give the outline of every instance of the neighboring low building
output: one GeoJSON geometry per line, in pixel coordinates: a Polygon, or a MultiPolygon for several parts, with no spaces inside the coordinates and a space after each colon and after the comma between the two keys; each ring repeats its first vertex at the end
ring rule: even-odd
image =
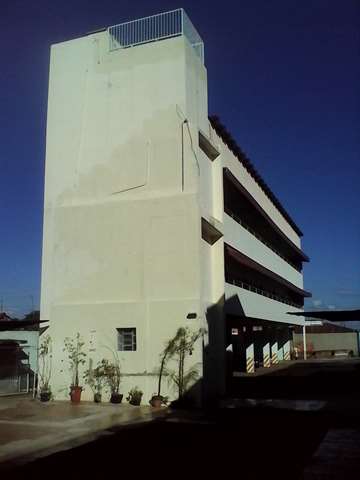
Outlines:
{"type": "Polygon", "coordinates": [[[35,377],[38,367],[38,352],[39,330],[39,324],[31,325],[22,326],[21,320],[14,320],[6,314],[0,314],[0,395],[4,395],[20,393],[28,393],[33,389],[35,377]]]}
{"type": "MultiPolygon", "coordinates": [[[[359,356],[359,332],[350,328],[327,322],[316,321],[316,325],[306,325],[306,341],[308,358],[332,358],[338,356],[359,356]]],[[[293,333],[293,344],[298,350],[301,357],[303,354],[303,329],[295,326],[293,333]]]]}
{"type": "MultiPolygon", "coordinates": [[[[253,368],[255,357],[273,356],[273,363],[290,354],[289,324],[303,324],[302,317],[292,317],[286,312],[302,312],[306,292],[303,288],[302,262],[309,260],[301,248],[301,231],[218,119],[208,115],[207,74],[202,40],[182,9],[123,24],[52,46],[51,53],[47,126],[41,305],[41,318],[49,321],[49,332],[53,340],[53,367],[52,390],[56,398],[68,398],[70,378],[64,344],[65,337],[75,337],[78,331],[84,340],[88,367],[104,357],[112,359],[111,348],[120,356],[123,375],[122,393],[137,385],[144,392],[143,401],[147,402],[157,387],[156,371],[159,365],[159,354],[178,327],[207,328],[203,340],[197,343],[187,366],[198,366],[200,390],[206,398],[214,398],[225,393],[226,348],[233,348],[233,358],[240,368],[253,368]]],[[[88,387],[83,398],[92,398],[88,387]]]]}

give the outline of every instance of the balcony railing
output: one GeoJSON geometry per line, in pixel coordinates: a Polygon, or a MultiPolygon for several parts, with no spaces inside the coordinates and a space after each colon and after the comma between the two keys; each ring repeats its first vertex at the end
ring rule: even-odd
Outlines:
{"type": "Polygon", "coordinates": [[[272,292],[267,291],[239,280],[233,279],[226,279],[226,283],[232,284],[239,287],[258,294],[269,298],[282,303],[301,309],[303,308],[303,306],[292,301],[287,298],[278,295],[272,292]]]}
{"type": "Polygon", "coordinates": [[[183,8],[170,11],[120,24],[112,26],[108,28],[110,45],[109,44],[110,51],[126,48],[179,36],[185,36],[204,64],[204,45],[202,40],[183,8]]]}
{"type": "Polygon", "coordinates": [[[282,254],[260,235],[256,232],[250,227],[237,215],[227,207],[224,208],[225,213],[231,217],[251,234],[257,238],[258,240],[270,249],[296,270],[301,273],[301,268],[294,263],[282,254]]]}

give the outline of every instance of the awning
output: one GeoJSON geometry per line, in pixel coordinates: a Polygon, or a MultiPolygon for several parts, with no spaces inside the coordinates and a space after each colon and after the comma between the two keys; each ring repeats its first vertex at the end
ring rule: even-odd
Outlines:
{"type": "Polygon", "coordinates": [[[359,309],[355,310],[337,310],[317,311],[295,312],[286,312],[290,315],[300,315],[305,317],[316,318],[331,321],[360,321],[360,310],[359,309]]]}
{"type": "Polygon", "coordinates": [[[47,320],[40,321],[36,320],[10,320],[8,321],[0,322],[0,331],[5,331],[23,329],[21,328],[32,326],[37,326],[42,323],[46,323],[49,321],[47,320]]]}
{"type": "MultiPolygon", "coordinates": [[[[228,254],[236,261],[241,264],[256,271],[281,285],[287,288],[298,295],[305,297],[310,297],[313,295],[311,293],[303,290],[296,286],[277,274],[268,269],[232,247],[225,243],[225,249],[228,254]]],[[[300,315],[303,313],[299,313],[300,315]]]]}

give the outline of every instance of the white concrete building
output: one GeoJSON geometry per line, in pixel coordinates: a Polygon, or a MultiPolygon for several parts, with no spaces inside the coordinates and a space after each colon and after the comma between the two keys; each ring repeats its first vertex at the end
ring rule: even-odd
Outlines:
{"type": "Polygon", "coordinates": [[[108,348],[118,349],[124,375],[121,389],[124,393],[137,384],[144,392],[143,402],[147,402],[156,389],[156,369],[164,343],[173,336],[179,326],[206,327],[207,333],[190,359],[204,379],[196,385],[210,398],[225,391],[225,348],[231,341],[231,329],[269,321],[303,323],[303,318],[287,317],[286,312],[302,309],[304,296],[301,263],[307,258],[301,251],[299,230],[246,159],[229,140],[218,120],[208,118],[207,79],[202,41],[182,9],[150,18],[135,21],[52,46],[48,102],[41,309],[41,319],[49,320],[54,346],[54,368],[52,386],[56,398],[67,398],[70,379],[66,366],[66,357],[62,350],[64,338],[80,332],[85,340],[89,359],[94,361],[110,355],[108,348]]]}

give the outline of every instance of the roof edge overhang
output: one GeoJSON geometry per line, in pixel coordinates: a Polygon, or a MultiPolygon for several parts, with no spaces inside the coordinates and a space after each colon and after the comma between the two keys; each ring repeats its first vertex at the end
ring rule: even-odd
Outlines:
{"type": "MultiPolygon", "coordinates": [[[[291,328],[299,326],[302,326],[302,323],[295,323],[289,320],[289,322],[281,321],[270,320],[257,317],[242,315],[226,314],[226,320],[229,321],[234,320],[239,322],[239,325],[250,326],[264,326],[264,327],[280,329],[291,328]]],[[[297,322],[301,322],[298,319],[297,322]]]]}
{"type": "Polygon", "coordinates": [[[37,321],[29,320],[12,320],[4,322],[0,322],[0,331],[4,331],[17,330],[22,328],[31,326],[38,327],[39,327],[40,324],[48,322],[48,320],[37,321]]]}
{"type": "Polygon", "coordinates": [[[228,131],[217,116],[209,116],[209,120],[211,125],[218,135],[246,169],[258,184],[272,202],[288,222],[297,234],[301,237],[303,233],[290,216],[281,203],[252,164],[251,162],[246,156],[228,131]]]}
{"type": "MultiPolygon", "coordinates": [[[[302,312],[301,315],[305,317],[316,318],[327,320],[332,322],[341,321],[360,321],[360,309],[356,309],[354,310],[339,310],[317,311],[310,311],[302,312]]],[[[287,312],[291,315],[300,315],[300,313],[296,312],[287,312]]]]}
{"type": "Polygon", "coordinates": [[[223,169],[224,174],[233,184],[249,201],[259,213],[281,237],[296,253],[305,262],[309,262],[309,257],[296,245],[291,241],[275,223],[255,199],[248,191],[239,181],[231,171],[226,166],[223,169]]]}

